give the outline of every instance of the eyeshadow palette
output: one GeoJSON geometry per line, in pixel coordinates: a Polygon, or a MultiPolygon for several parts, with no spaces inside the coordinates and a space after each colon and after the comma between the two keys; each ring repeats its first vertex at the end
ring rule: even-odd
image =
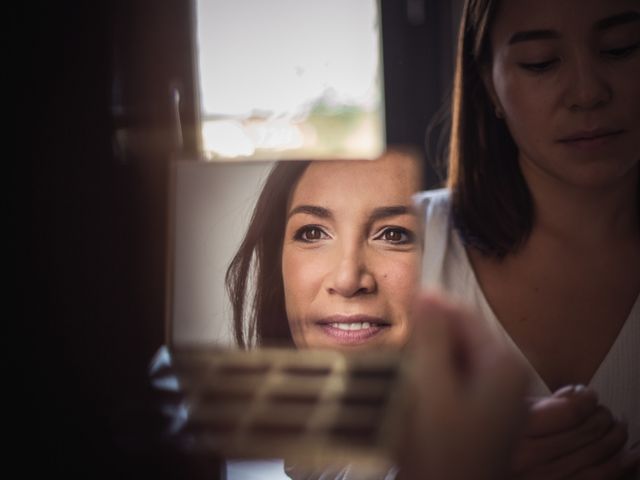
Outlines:
{"type": "Polygon", "coordinates": [[[373,465],[387,465],[391,463],[396,433],[393,413],[401,400],[398,369],[400,352],[379,352],[345,353],[326,350],[261,349],[249,351],[200,349],[174,352],[173,361],[187,414],[182,430],[188,435],[194,448],[215,453],[225,458],[285,458],[311,465],[345,462],[373,465]]]}

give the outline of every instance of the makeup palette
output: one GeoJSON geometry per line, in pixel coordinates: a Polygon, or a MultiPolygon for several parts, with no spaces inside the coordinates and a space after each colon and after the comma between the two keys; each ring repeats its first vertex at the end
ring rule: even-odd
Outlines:
{"type": "Polygon", "coordinates": [[[400,352],[377,352],[347,353],[325,350],[262,349],[250,351],[191,349],[173,353],[173,365],[184,401],[185,420],[181,426],[179,434],[188,439],[192,449],[211,452],[225,458],[285,458],[289,461],[311,465],[346,462],[378,466],[391,465],[397,435],[393,412],[401,406],[399,364],[400,352]]]}

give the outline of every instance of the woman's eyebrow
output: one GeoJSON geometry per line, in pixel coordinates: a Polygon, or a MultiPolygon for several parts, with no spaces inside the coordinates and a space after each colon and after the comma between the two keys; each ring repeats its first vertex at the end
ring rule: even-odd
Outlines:
{"type": "Polygon", "coordinates": [[[640,21],[640,13],[636,11],[628,11],[608,17],[598,21],[594,26],[595,30],[600,31],[608,29],[613,27],[627,24],[640,21]]]}
{"type": "Polygon", "coordinates": [[[315,216],[322,218],[332,218],[333,216],[330,210],[326,209],[326,208],[314,205],[299,205],[292,209],[287,216],[287,220],[296,214],[301,213],[307,214],[315,216]]]}
{"type": "Polygon", "coordinates": [[[540,29],[538,30],[532,30],[516,32],[517,33],[513,34],[509,40],[508,45],[512,45],[516,43],[527,41],[538,40],[544,40],[557,39],[561,36],[559,32],[555,30],[549,29],[540,29]]]}
{"type": "MultiPolygon", "coordinates": [[[[508,44],[512,45],[520,42],[536,40],[544,40],[557,39],[562,36],[558,31],[551,29],[538,29],[516,32],[510,38],[508,44]]],[[[626,24],[640,21],[640,14],[636,11],[628,11],[605,18],[597,21],[594,26],[594,30],[601,31],[614,27],[626,24]]]]}
{"type": "Polygon", "coordinates": [[[410,207],[403,205],[395,205],[393,206],[388,206],[375,208],[372,212],[370,216],[370,221],[373,222],[386,218],[407,214],[416,214],[410,207]]]}

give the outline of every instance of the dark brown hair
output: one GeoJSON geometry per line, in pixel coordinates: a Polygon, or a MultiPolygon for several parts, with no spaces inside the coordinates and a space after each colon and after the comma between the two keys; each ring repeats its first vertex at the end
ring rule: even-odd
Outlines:
{"type": "Polygon", "coordinates": [[[275,165],[267,178],[255,208],[246,234],[226,273],[226,285],[233,309],[234,335],[238,346],[245,348],[256,345],[265,346],[293,346],[284,304],[284,292],[281,262],[281,250],[285,230],[287,205],[291,191],[310,163],[309,161],[282,161],[275,165]]]}
{"type": "Polygon", "coordinates": [[[517,249],[527,239],[532,227],[534,214],[530,192],[518,164],[518,150],[504,122],[494,114],[494,107],[483,81],[483,75],[490,72],[492,57],[490,31],[500,5],[500,0],[466,0],[459,33],[452,103],[448,185],[452,192],[453,220],[465,243],[478,249],[485,254],[501,258],[517,249]]]}

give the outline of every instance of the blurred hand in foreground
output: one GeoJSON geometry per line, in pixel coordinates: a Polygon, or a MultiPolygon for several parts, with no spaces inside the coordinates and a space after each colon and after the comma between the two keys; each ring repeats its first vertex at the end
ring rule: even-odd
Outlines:
{"type": "Polygon", "coordinates": [[[398,479],[477,480],[507,478],[512,448],[522,429],[526,410],[525,396],[528,385],[528,376],[524,367],[505,343],[502,337],[489,329],[483,321],[469,311],[451,303],[438,293],[421,292],[418,296],[413,309],[413,337],[409,346],[411,359],[408,363],[409,404],[406,431],[398,453],[400,471],[398,479]]]}

